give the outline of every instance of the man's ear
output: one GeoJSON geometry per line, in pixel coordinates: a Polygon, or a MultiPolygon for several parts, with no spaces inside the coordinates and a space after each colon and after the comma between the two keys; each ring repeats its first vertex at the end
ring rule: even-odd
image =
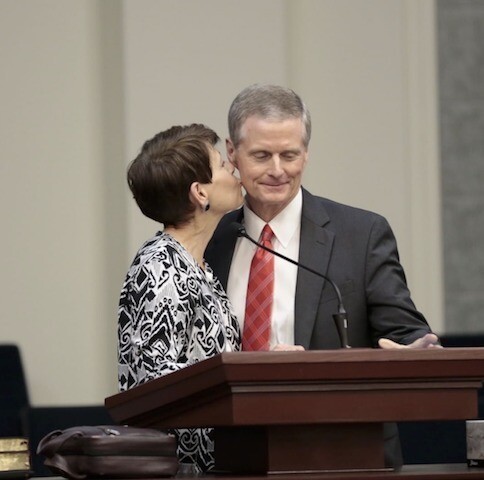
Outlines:
{"type": "Polygon", "coordinates": [[[189,191],[189,195],[190,199],[194,205],[199,207],[203,210],[208,203],[208,193],[204,185],[199,182],[193,182],[190,187],[189,191]]]}
{"type": "Polygon", "coordinates": [[[309,151],[306,147],[305,156],[304,163],[304,167],[306,166],[309,160],[309,151]]]}
{"type": "Polygon", "coordinates": [[[231,164],[236,168],[238,168],[235,152],[235,148],[230,138],[226,138],[226,147],[227,157],[231,164]]]}

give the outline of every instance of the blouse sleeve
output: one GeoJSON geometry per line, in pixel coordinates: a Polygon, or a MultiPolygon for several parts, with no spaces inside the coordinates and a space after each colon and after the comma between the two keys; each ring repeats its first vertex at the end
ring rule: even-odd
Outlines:
{"type": "Polygon", "coordinates": [[[189,336],[189,324],[193,319],[195,313],[193,309],[193,298],[188,292],[189,274],[171,261],[152,259],[136,271],[125,287],[120,301],[119,322],[119,355],[120,359],[119,376],[120,390],[126,389],[180,369],[190,364],[184,354],[189,336]]]}

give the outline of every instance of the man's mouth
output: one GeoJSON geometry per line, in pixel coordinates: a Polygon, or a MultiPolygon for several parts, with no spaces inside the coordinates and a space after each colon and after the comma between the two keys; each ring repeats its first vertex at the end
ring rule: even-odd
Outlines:
{"type": "Polygon", "coordinates": [[[267,183],[263,183],[264,186],[272,188],[282,187],[288,184],[287,183],[287,182],[269,183],[265,182],[267,183]]]}
{"type": "Polygon", "coordinates": [[[279,183],[281,184],[265,184],[266,189],[270,191],[280,191],[284,190],[287,184],[283,183],[279,183]]]}

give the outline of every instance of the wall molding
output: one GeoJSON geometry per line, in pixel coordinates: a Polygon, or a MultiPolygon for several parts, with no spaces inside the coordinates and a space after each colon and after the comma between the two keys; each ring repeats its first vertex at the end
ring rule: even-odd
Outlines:
{"type": "Polygon", "coordinates": [[[411,254],[410,258],[412,275],[411,285],[420,293],[420,298],[416,302],[426,316],[433,329],[438,333],[445,330],[444,315],[442,250],[441,195],[438,117],[437,42],[436,5],[434,1],[406,0],[403,4],[405,19],[405,31],[407,52],[408,118],[408,151],[410,183],[411,254]]]}

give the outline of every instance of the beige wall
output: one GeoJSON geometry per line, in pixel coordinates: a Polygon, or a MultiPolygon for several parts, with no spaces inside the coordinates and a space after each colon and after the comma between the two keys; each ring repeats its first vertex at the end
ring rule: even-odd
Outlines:
{"type": "Polygon", "coordinates": [[[295,88],[307,102],[313,115],[314,129],[310,163],[304,182],[313,192],[385,214],[394,227],[415,299],[437,331],[442,329],[439,202],[436,138],[433,1],[411,0],[248,0],[241,2],[234,0],[85,0],[77,3],[58,0],[1,0],[0,5],[0,51],[2,60],[0,128],[2,141],[1,190],[3,273],[0,283],[2,308],[1,341],[17,342],[22,349],[32,401],[35,405],[100,403],[116,390],[116,303],[123,276],[139,244],[158,227],[138,213],[124,184],[125,168],[147,137],[173,124],[201,121],[226,136],[225,115],[231,100],[240,89],[253,82],[275,82],[295,88]]]}

